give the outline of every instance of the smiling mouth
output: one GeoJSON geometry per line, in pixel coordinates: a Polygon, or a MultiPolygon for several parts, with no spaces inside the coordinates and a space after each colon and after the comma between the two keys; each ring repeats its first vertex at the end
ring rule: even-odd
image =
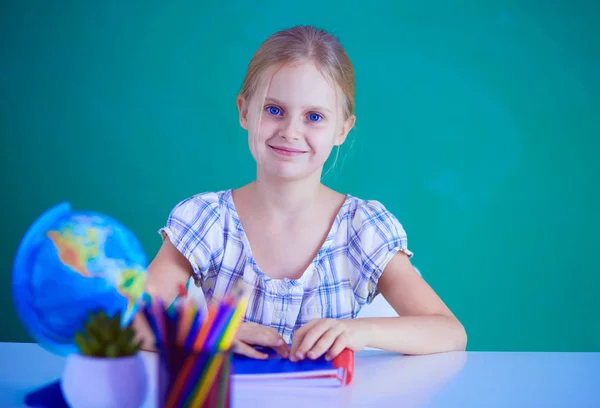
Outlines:
{"type": "Polygon", "coordinates": [[[296,156],[301,155],[306,153],[306,151],[301,150],[287,147],[275,146],[273,146],[269,145],[269,146],[272,150],[278,154],[286,156],[296,156]]]}

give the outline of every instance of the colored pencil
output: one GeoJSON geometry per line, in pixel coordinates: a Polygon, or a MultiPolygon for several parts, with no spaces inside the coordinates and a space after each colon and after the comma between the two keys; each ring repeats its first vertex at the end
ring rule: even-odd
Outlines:
{"type": "Polygon", "coordinates": [[[224,361],[226,352],[230,352],[235,336],[244,317],[248,302],[248,288],[243,285],[236,286],[218,302],[213,301],[203,313],[202,305],[188,297],[185,286],[180,285],[178,297],[166,307],[164,300],[157,296],[146,295],[140,308],[156,338],[156,345],[167,369],[171,370],[164,398],[165,407],[200,406],[208,397],[223,402],[229,400],[231,367],[228,360],[224,361]],[[215,386],[220,390],[212,391],[215,386]],[[182,359],[178,364],[176,359],[182,359]]]}

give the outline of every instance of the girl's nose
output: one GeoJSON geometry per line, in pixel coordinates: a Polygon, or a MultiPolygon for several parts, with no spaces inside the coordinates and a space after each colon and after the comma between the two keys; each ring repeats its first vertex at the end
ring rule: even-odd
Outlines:
{"type": "Polygon", "coordinates": [[[280,130],[280,136],[286,139],[291,140],[299,140],[301,136],[301,132],[300,128],[301,124],[298,124],[296,120],[292,119],[285,120],[281,129],[280,130]]]}

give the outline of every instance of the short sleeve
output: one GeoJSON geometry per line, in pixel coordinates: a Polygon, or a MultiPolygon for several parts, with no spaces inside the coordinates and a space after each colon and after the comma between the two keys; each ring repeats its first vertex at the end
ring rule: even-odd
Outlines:
{"type": "Polygon", "coordinates": [[[354,291],[360,304],[371,303],[379,293],[377,287],[379,279],[389,261],[400,251],[405,253],[411,259],[413,254],[408,248],[405,230],[395,216],[380,203],[376,201],[365,201],[357,207],[352,220],[350,231],[350,243],[349,247],[350,255],[358,269],[358,276],[354,282],[354,291]]]}
{"type": "Polygon", "coordinates": [[[178,203],[171,211],[165,225],[159,231],[164,240],[166,236],[178,250],[191,264],[194,274],[194,279],[197,285],[201,281],[206,279],[210,271],[215,269],[221,251],[223,239],[223,230],[219,200],[215,194],[206,193],[197,195],[186,199],[178,203]]]}

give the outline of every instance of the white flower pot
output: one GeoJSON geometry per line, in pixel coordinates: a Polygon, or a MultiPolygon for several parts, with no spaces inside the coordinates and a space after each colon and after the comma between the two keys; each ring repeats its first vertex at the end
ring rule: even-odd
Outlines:
{"type": "Polygon", "coordinates": [[[130,408],[141,408],[146,398],[148,387],[148,377],[142,357],[139,353],[130,357],[109,358],[91,357],[78,354],[72,354],[68,356],[61,380],[61,387],[65,400],[71,408],[105,408],[109,407],[130,408]]]}

